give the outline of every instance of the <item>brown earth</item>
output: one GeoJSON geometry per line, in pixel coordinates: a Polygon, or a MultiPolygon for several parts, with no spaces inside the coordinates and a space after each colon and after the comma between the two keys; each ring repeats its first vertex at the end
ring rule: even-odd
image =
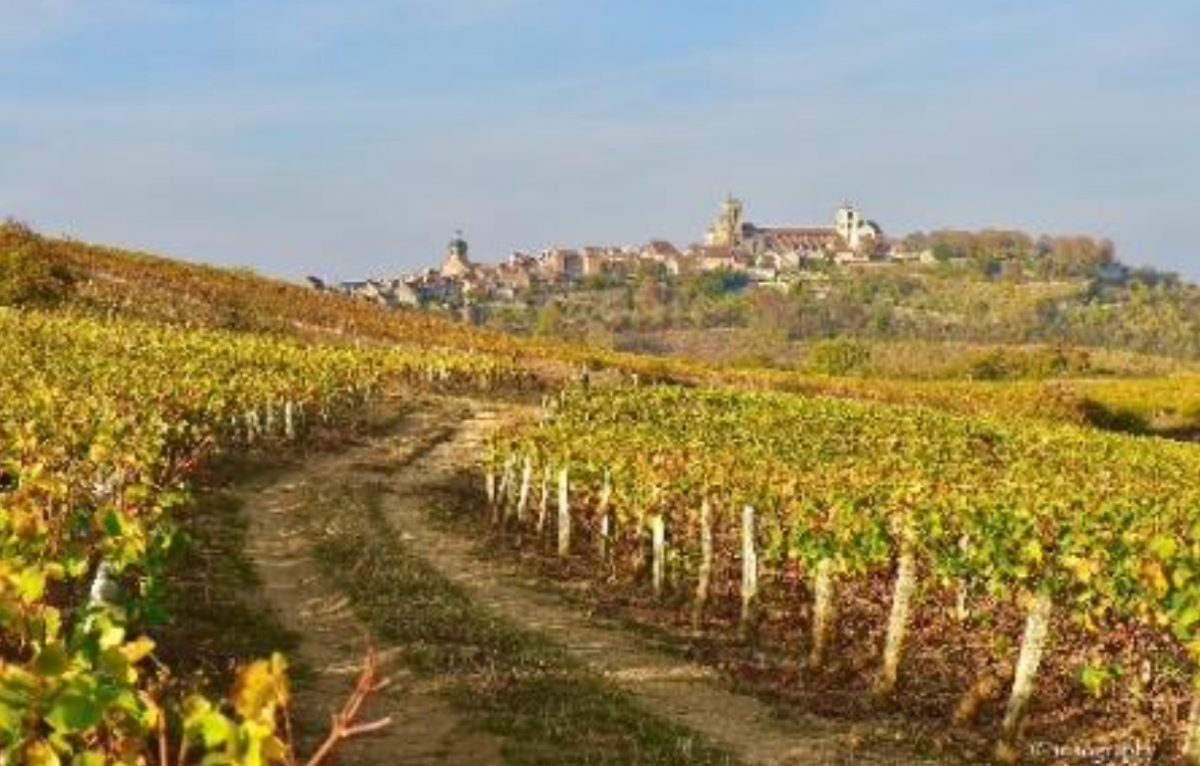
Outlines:
{"type": "MultiPolygon", "coordinates": [[[[416,678],[397,663],[397,653],[374,640],[365,626],[353,615],[348,598],[322,576],[313,554],[314,539],[303,515],[297,513],[305,487],[345,479],[353,473],[362,448],[353,448],[340,454],[308,460],[302,466],[276,479],[271,485],[245,493],[242,497],[249,527],[247,554],[260,575],[265,606],[276,612],[284,626],[302,637],[294,659],[311,671],[311,682],[298,684],[294,702],[300,753],[311,752],[327,728],[328,716],[342,707],[361,670],[367,646],[373,645],[378,654],[381,674],[391,680],[389,686],[367,701],[362,716],[363,722],[389,717],[392,722],[379,733],[347,741],[337,750],[335,763],[367,766],[441,764],[501,764],[499,740],[465,725],[436,685],[416,678]]],[[[405,422],[405,431],[418,431],[428,424],[419,418],[405,422]]]]}
{"type": "MultiPolygon", "coordinates": [[[[479,554],[477,541],[449,531],[430,520],[428,510],[461,492],[464,473],[476,467],[482,441],[497,422],[517,412],[510,406],[466,400],[441,399],[427,402],[384,434],[365,438],[338,454],[311,459],[265,486],[246,491],[242,497],[249,524],[250,556],[261,576],[266,605],[280,614],[285,625],[303,636],[297,654],[315,677],[296,694],[301,731],[320,732],[321,717],[338,708],[352,687],[370,636],[335,586],[323,579],[314,557],[314,530],[306,529],[299,507],[306,489],[334,483],[384,482],[385,534],[393,534],[487,610],[525,630],[541,633],[566,649],[576,659],[634,697],[648,712],[697,732],[746,762],[762,764],[915,764],[933,761],[865,740],[863,726],[804,715],[781,716],[753,696],[731,691],[712,669],[652,646],[646,639],[613,622],[603,622],[518,571],[513,564],[479,554]]],[[[352,741],[339,754],[338,764],[502,763],[500,738],[471,729],[439,691],[436,679],[422,681],[407,673],[387,646],[377,646],[393,685],[370,702],[364,718],[391,717],[394,723],[381,734],[352,741]]]]}

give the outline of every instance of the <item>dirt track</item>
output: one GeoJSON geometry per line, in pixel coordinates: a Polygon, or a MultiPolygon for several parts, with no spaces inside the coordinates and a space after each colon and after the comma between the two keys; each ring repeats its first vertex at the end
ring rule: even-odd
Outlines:
{"type": "MultiPolygon", "coordinates": [[[[254,548],[249,552],[263,578],[265,597],[290,627],[305,635],[299,655],[317,676],[296,702],[301,710],[330,711],[338,706],[351,686],[367,633],[336,588],[322,579],[312,552],[312,531],[295,521],[305,488],[337,482],[384,482],[387,492],[383,511],[389,528],[380,533],[394,534],[486,609],[525,630],[543,633],[613,684],[631,693],[645,710],[696,731],[747,762],[763,764],[905,764],[928,763],[911,756],[863,751],[854,727],[814,718],[781,720],[756,698],[730,691],[711,670],[653,648],[628,631],[595,622],[581,610],[522,578],[511,566],[477,555],[474,542],[431,524],[426,513],[478,458],[480,443],[504,412],[487,403],[441,399],[402,421],[392,434],[369,439],[336,455],[313,459],[266,488],[244,495],[254,548]]],[[[397,683],[373,703],[367,717],[391,716],[395,722],[384,735],[351,743],[340,762],[361,764],[502,763],[500,740],[468,728],[432,683],[410,677],[393,659],[386,669],[397,683]]],[[[385,661],[395,654],[380,646],[385,661]]]]}

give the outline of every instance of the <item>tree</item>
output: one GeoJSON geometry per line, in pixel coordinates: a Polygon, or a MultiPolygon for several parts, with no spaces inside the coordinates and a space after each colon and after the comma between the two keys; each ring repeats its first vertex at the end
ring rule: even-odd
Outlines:
{"type": "Polygon", "coordinates": [[[535,327],[535,334],[541,337],[560,337],[563,333],[565,326],[565,317],[563,309],[557,301],[550,301],[538,312],[535,327]]]}

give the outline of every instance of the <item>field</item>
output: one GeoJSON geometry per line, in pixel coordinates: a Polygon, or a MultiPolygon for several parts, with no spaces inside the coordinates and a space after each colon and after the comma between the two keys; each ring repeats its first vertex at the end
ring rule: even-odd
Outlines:
{"type": "Polygon", "coordinates": [[[1055,747],[1112,748],[1137,743],[1146,761],[1176,763],[1200,753],[1200,706],[1196,701],[1200,614],[1200,455],[1189,441],[1200,424],[1200,381],[1187,366],[1126,358],[1128,375],[991,381],[899,379],[723,365],[512,337],[416,312],[393,313],[267,279],[58,240],[9,225],[0,230],[0,252],[18,253],[0,316],[0,567],[0,745],[7,763],[319,763],[345,755],[363,763],[462,761],[484,763],[1055,762],[1055,747]]]}

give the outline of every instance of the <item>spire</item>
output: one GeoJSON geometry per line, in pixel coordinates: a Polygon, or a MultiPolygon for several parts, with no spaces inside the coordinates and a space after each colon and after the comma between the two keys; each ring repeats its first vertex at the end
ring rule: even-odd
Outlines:
{"type": "Polygon", "coordinates": [[[441,268],[442,274],[446,276],[460,276],[470,271],[473,267],[467,256],[468,252],[468,246],[461,229],[455,229],[455,236],[448,245],[446,258],[441,268]]]}

